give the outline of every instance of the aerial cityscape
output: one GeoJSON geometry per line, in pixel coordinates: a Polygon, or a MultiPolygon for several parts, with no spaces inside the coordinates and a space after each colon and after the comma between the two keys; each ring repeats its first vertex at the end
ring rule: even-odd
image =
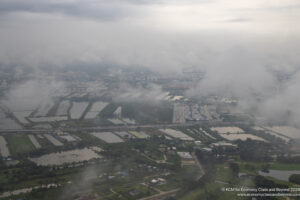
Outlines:
{"type": "Polygon", "coordinates": [[[0,199],[45,200],[189,200],[274,199],[282,200],[299,199],[300,195],[300,61],[299,57],[300,49],[299,27],[300,19],[300,4],[296,0],[271,2],[255,0],[242,2],[231,0],[225,5],[222,0],[205,1],[159,0],[155,1],[115,0],[110,2],[87,0],[49,0],[43,1],[5,0],[0,2],[0,199]]]}

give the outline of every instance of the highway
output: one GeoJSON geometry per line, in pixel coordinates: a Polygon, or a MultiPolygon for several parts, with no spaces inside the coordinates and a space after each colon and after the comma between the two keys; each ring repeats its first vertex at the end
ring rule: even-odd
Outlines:
{"type": "Polygon", "coordinates": [[[158,124],[136,125],[120,125],[108,126],[86,127],[79,127],[51,129],[2,129],[0,130],[0,134],[15,133],[51,133],[57,131],[57,130],[69,132],[78,131],[124,131],[140,129],[142,129],[140,130],[152,128],[157,129],[166,128],[183,127],[196,126],[194,125],[205,126],[203,125],[212,126],[224,126],[245,125],[249,125],[249,122],[232,122],[212,121],[202,121],[198,122],[190,122],[179,124],[158,124]]]}

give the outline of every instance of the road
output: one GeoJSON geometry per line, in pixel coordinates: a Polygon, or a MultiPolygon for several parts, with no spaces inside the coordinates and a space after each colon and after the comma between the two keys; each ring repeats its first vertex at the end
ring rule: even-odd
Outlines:
{"type": "MultiPolygon", "coordinates": [[[[182,127],[186,127],[198,125],[203,126],[203,125],[214,126],[218,126],[239,125],[243,125],[250,124],[247,122],[233,122],[211,121],[201,121],[199,122],[191,122],[180,124],[159,124],[137,125],[123,125],[105,126],[89,127],[59,128],[59,130],[64,131],[70,132],[75,131],[124,131],[140,129],[157,128],[155,129],[165,128],[182,127]]],[[[58,129],[0,129],[0,134],[13,133],[51,133],[57,130],[58,129]]]]}

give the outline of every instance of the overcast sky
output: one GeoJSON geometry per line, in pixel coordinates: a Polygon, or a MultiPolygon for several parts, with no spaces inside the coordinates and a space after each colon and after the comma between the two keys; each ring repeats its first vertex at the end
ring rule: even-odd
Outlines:
{"type": "Polygon", "coordinates": [[[278,59],[279,55],[289,57],[288,63],[292,66],[299,56],[293,56],[299,49],[299,38],[300,2],[296,0],[108,0],[0,0],[0,63],[5,64],[10,64],[22,66],[38,67],[42,65],[57,66],[62,67],[68,64],[79,62],[114,63],[122,65],[133,65],[168,71],[172,70],[177,71],[184,67],[199,67],[206,68],[217,58],[225,54],[224,52],[243,49],[254,52],[262,58],[271,57],[278,59]]]}

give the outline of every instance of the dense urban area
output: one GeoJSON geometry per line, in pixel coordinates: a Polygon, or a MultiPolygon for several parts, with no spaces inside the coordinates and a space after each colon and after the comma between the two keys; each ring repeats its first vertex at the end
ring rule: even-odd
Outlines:
{"type": "MultiPolygon", "coordinates": [[[[239,194],[263,192],[268,193],[265,189],[273,188],[275,193],[299,194],[300,174],[300,129],[279,120],[271,122],[261,116],[244,112],[238,109],[239,99],[233,96],[221,96],[215,95],[197,96],[189,95],[189,91],[205,76],[204,72],[191,68],[185,69],[178,75],[162,75],[143,69],[112,67],[108,68],[92,67],[87,70],[65,68],[61,70],[44,72],[42,81],[30,72],[23,72],[21,76],[10,68],[5,69],[0,72],[1,95],[0,104],[0,199],[60,199],[93,200],[100,199],[111,200],[122,199],[159,200],[223,199],[252,199],[239,194]]],[[[272,199],[287,199],[283,195],[272,199]]],[[[289,199],[297,198],[290,195],[289,199]]]]}

